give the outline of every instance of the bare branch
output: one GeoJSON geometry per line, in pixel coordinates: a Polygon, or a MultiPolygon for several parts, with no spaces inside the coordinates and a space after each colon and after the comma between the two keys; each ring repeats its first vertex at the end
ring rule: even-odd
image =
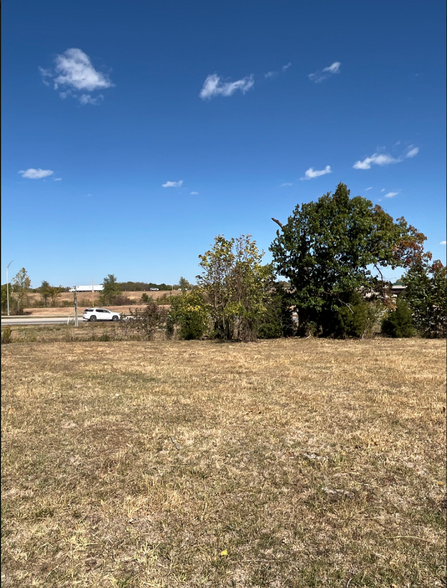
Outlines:
{"type": "Polygon", "coordinates": [[[283,224],[278,220],[272,217],[271,220],[273,221],[277,224],[282,228],[283,228],[283,224]]]}

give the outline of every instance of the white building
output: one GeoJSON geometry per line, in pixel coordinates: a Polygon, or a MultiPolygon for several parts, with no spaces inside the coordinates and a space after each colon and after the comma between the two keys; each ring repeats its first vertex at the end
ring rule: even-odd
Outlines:
{"type": "Polygon", "coordinates": [[[78,285],[68,291],[73,292],[76,290],[78,292],[99,292],[103,290],[103,286],[102,284],[100,285],[93,285],[95,286],[89,285],[78,285]]]}

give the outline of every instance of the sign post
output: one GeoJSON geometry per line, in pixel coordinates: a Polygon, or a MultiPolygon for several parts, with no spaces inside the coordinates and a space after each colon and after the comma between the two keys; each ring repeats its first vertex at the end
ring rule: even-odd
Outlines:
{"type": "Polygon", "coordinates": [[[77,298],[77,290],[75,285],[74,290],[74,301],[75,319],[75,327],[78,327],[78,317],[77,298]]]}

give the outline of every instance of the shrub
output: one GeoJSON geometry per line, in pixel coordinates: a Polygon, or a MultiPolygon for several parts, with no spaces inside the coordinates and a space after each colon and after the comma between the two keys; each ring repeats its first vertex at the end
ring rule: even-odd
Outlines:
{"type": "Polygon", "coordinates": [[[200,339],[207,329],[209,320],[207,309],[202,293],[198,290],[196,290],[172,298],[171,307],[168,314],[167,329],[167,335],[172,336],[175,324],[180,327],[180,337],[187,340],[200,339]]]}
{"type": "Polygon", "coordinates": [[[124,306],[135,305],[136,303],[137,302],[125,296],[117,296],[112,300],[112,304],[116,306],[124,306]]]}
{"type": "Polygon", "coordinates": [[[1,344],[7,344],[11,343],[12,335],[12,331],[10,326],[7,326],[2,329],[1,334],[1,344]]]}
{"type": "Polygon", "coordinates": [[[165,328],[166,324],[166,319],[167,313],[165,309],[160,308],[154,301],[150,301],[144,309],[137,309],[133,311],[129,308],[130,315],[126,321],[125,319],[126,330],[128,329],[140,338],[147,338],[151,340],[153,339],[156,331],[161,328],[165,328]]]}
{"type": "Polygon", "coordinates": [[[412,314],[407,302],[404,298],[398,296],[395,310],[388,311],[386,316],[382,322],[382,333],[390,337],[397,338],[403,338],[415,336],[415,331],[413,324],[412,314]]]}
{"type": "Polygon", "coordinates": [[[272,285],[271,291],[265,297],[264,305],[266,310],[259,321],[257,332],[258,338],[267,339],[292,336],[296,333],[296,326],[292,319],[292,309],[290,300],[290,296],[286,283],[277,282],[272,285]]]}

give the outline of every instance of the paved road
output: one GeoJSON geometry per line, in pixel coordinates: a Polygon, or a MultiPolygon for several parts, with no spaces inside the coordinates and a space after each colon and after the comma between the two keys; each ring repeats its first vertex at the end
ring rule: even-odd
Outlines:
{"type": "MultiPolygon", "coordinates": [[[[64,317],[31,317],[15,318],[17,317],[1,317],[1,326],[7,326],[34,325],[57,324],[67,324],[69,320],[70,324],[74,324],[74,318],[72,315],[69,319],[68,316],[64,317]]],[[[78,323],[85,322],[81,315],[78,319],[78,323]]]]}

